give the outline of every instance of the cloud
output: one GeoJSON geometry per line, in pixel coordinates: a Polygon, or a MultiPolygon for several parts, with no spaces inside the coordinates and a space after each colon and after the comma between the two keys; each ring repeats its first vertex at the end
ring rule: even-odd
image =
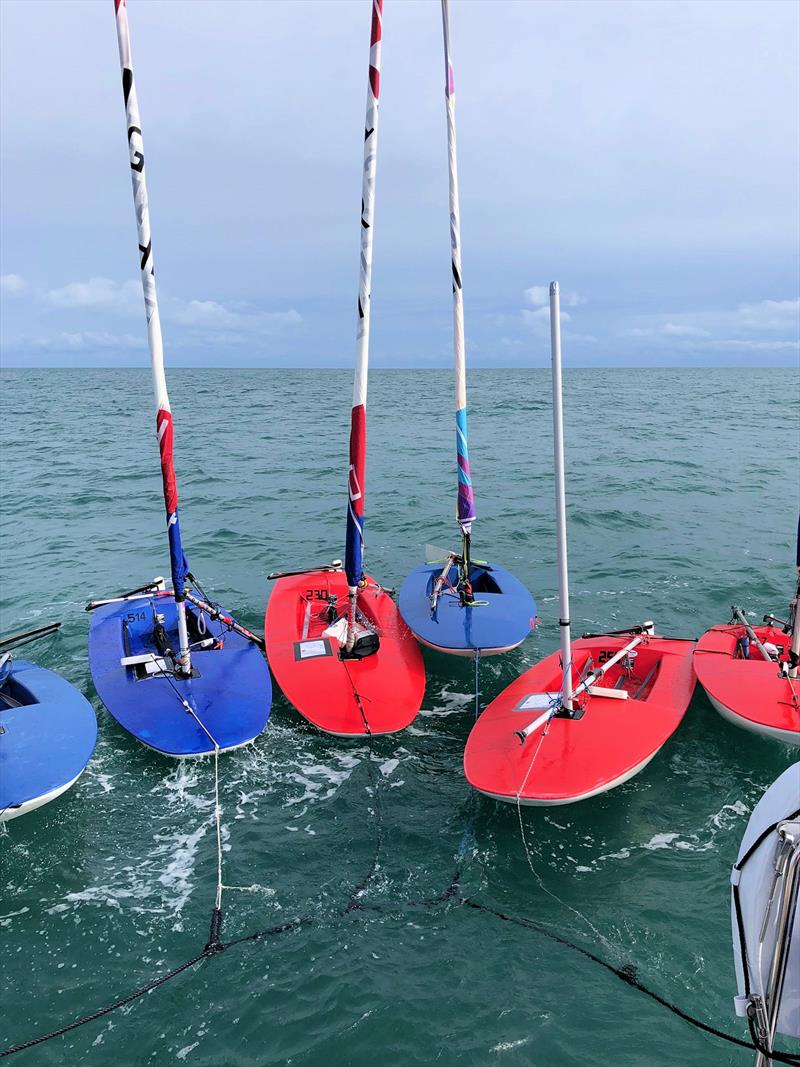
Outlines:
{"type": "Polygon", "coordinates": [[[189,327],[215,330],[246,329],[256,332],[270,332],[274,327],[298,325],[302,322],[302,316],[294,309],[276,312],[266,312],[255,309],[238,310],[227,307],[213,300],[192,300],[186,303],[173,301],[169,317],[176,323],[189,327]]]}
{"type": "MultiPolygon", "coordinates": [[[[240,343],[239,334],[267,334],[279,327],[296,325],[302,322],[302,316],[294,309],[283,311],[265,311],[243,304],[227,306],[215,300],[183,299],[160,294],[159,303],[162,321],[202,332],[203,336],[211,330],[215,335],[214,344],[224,340],[220,333],[227,333],[229,339],[236,338],[235,343],[240,343]]],[[[94,277],[86,281],[77,281],[39,294],[50,307],[65,311],[76,310],[104,311],[117,316],[144,315],[140,283],[134,279],[119,283],[104,277],[94,277]]]]}
{"type": "MultiPolygon", "coordinates": [[[[51,289],[34,288],[17,275],[2,275],[2,291],[15,295],[24,292],[34,301],[24,325],[38,325],[41,332],[18,335],[5,346],[27,350],[75,352],[147,348],[143,300],[140,281],[132,279],[122,282],[100,276],[72,282],[51,289]],[[137,319],[142,327],[132,332],[126,321],[124,330],[114,329],[121,320],[137,319]]],[[[277,311],[267,310],[241,302],[229,305],[210,299],[183,299],[162,292],[158,300],[168,348],[194,350],[212,346],[218,349],[251,347],[304,323],[301,314],[293,308],[277,311]]]]}
{"type": "Polygon", "coordinates": [[[129,334],[119,335],[104,331],[82,331],[76,332],[62,331],[55,335],[36,337],[20,344],[20,347],[29,347],[45,351],[64,352],[133,349],[141,350],[147,347],[146,337],[129,334]]]}
{"type": "Polygon", "coordinates": [[[28,288],[28,284],[25,279],[18,275],[13,273],[10,273],[0,276],[0,291],[12,296],[17,296],[24,292],[28,288]]]}
{"type": "MultiPolygon", "coordinates": [[[[120,335],[112,330],[105,330],[107,323],[123,318],[139,317],[142,322],[142,344],[144,344],[144,309],[141,284],[131,278],[126,282],[115,282],[111,277],[92,277],[87,281],[71,282],[58,288],[29,290],[37,303],[51,317],[59,314],[62,327],[75,321],[74,316],[79,315],[83,326],[89,318],[94,329],[87,331],[62,330],[45,341],[41,338],[22,342],[28,344],[44,343],[50,349],[64,344],[69,348],[130,346],[130,334],[120,335]]],[[[242,303],[226,305],[214,300],[185,300],[160,292],[159,303],[161,317],[173,345],[179,348],[185,339],[190,345],[245,345],[250,338],[265,336],[302,323],[303,317],[293,308],[272,312],[242,303]]],[[[16,274],[3,274],[2,290],[17,293],[29,288],[26,282],[16,274]]]]}
{"type": "Polygon", "coordinates": [[[800,300],[794,299],[779,300],[767,299],[759,302],[743,303],[732,309],[707,311],[673,312],[667,315],[638,316],[633,325],[625,326],[618,330],[618,336],[637,339],[647,338],[660,345],[682,345],[690,349],[757,351],[787,351],[797,349],[800,332],[800,300]]]}
{"type": "MultiPolygon", "coordinates": [[[[533,306],[539,308],[549,306],[549,286],[545,285],[539,285],[530,287],[524,291],[524,297],[527,302],[533,306]]],[[[562,291],[560,294],[560,302],[562,306],[568,306],[573,307],[586,302],[585,298],[581,297],[577,292],[566,292],[562,291]]]]}
{"type": "MultiPolygon", "coordinates": [[[[549,323],[550,311],[549,306],[545,306],[532,311],[525,309],[522,310],[522,318],[524,323],[537,325],[541,323],[549,323]]],[[[571,321],[571,316],[566,312],[562,310],[560,314],[561,323],[571,321]]]]}
{"type": "Polygon", "coordinates": [[[793,326],[796,329],[800,328],[800,299],[784,300],[771,300],[767,299],[754,304],[746,303],[739,306],[737,316],[743,329],[772,330],[784,330],[793,326]]]}
{"type": "Polygon", "coordinates": [[[226,328],[238,324],[240,316],[214,301],[210,300],[203,301],[197,300],[192,300],[187,303],[177,307],[173,315],[174,321],[186,326],[199,326],[207,328],[226,328]]]}
{"type": "Polygon", "coordinates": [[[44,299],[54,307],[64,309],[87,308],[104,308],[128,314],[134,311],[140,312],[142,308],[142,300],[141,289],[138,283],[132,280],[119,284],[110,279],[102,277],[94,277],[85,282],[73,282],[59,288],[49,290],[44,295],[44,299]]]}
{"type": "Polygon", "coordinates": [[[667,336],[678,337],[693,337],[698,338],[711,336],[707,330],[690,325],[685,325],[668,322],[661,327],[661,332],[667,336]]]}
{"type": "Polygon", "coordinates": [[[573,342],[587,343],[594,344],[599,342],[598,337],[592,334],[567,331],[564,334],[564,341],[568,343],[573,342]]]}
{"type": "Polygon", "coordinates": [[[704,347],[720,350],[784,351],[794,350],[800,352],[800,340],[749,339],[739,338],[735,339],[716,339],[704,343],[704,347]]]}

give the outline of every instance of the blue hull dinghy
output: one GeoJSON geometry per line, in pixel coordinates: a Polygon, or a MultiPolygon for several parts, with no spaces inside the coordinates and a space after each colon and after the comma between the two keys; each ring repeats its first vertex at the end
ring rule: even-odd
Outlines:
{"type": "Polygon", "coordinates": [[[131,175],[136,212],[141,275],[156,408],[156,435],[159,449],[173,590],[166,590],[162,579],[108,600],[95,601],[86,607],[94,613],[89,639],[89,660],[95,686],[108,711],[125,729],[150,748],[171,756],[201,756],[239,747],[255,739],[268,721],[271,699],[271,680],[263,656],[264,640],[245,629],[208,598],[189,568],[182,541],[174,454],[174,423],[166,382],[145,174],[145,157],[132,64],[126,3],[117,1],[115,8],[131,175]]]}
{"type": "Polygon", "coordinates": [[[189,603],[185,611],[191,651],[191,676],[176,670],[175,658],[179,640],[177,607],[172,593],[160,592],[109,603],[94,609],[89,639],[89,660],[95,687],[105,706],[122,727],[148,747],[169,756],[201,756],[232,749],[253,741],[267,725],[271,702],[271,681],[265,659],[253,642],[189,603]]]}
{"type": "Polygon", "coordinates": [[[447,653],[470,656],[495,654],[512,649],[522,642],[535,622],[536,608],[533,598],[520,581],[501,566],[471,560],[472,527],[476,517],[472,478],[468,450],[465,336],[462,283],[460,219],[456,155],[455,97],[450,35],[449,0],[442,0],[449,171],[449,190],[454,346],[457,489],[457,517],[462,540],[461,553],[443,553],[437,564],[418,567],[409,575],[401,589],[398,605],[404,621],[421,643],[447,653]]]}
{"type": "Polygon", "coordinates": [[[12,660],[8,655],[0,669],[0,821],[6,821],[38,808],[59,796],[77,781],[92,756],[97,736],[97,726],[94,711],[82,693],[58,674],[24,660],[12,660]]]}
{"type": "Polygon", "coordinates": [[[399,609],[406,623],[421,643],[439,651],[466,656],[499,654],[518,646],[527,636],[535,622],[537,611],[534,599],[525,586],[506,569],[495,564],[471,563],[469,577],[472,593],[469,599],[464,598],[459,589],[459,578],[464,566],[450,556],[447,561],[420,566],[410,573],[400,590],[399,609]]]}

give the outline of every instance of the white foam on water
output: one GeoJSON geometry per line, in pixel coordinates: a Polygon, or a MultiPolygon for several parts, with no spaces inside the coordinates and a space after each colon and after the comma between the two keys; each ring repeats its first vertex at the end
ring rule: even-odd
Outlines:
{"type": "Polygon", "coordinates": [[[92,886],[80,891],[69,892],[65,895],[64,902],[47,909],[49,914],[56,914],[69,910],[71,904],[87,904],[108,907],[119,911],[123,910],[120,901],[138,896],[138,890],[112,886],[92,886]]]}
{"type": "Polygon", "coordinates": [[[740,799],[731,804],[726,804],[716,813],[710,817],[710,822],[712,826],[718,829],[727,829],[736,822],[739,818],[748,814],[748,808],[740,799]]]}
{"type": "Polygon", "coordinates": [[[530,1042],[530,1038],[524,1038],[513,1041],[499,1042],[498,1044],[492,1047],[491,1051],[497,1053],[506,1052],[525,1045],[530,1042]]]}
{"type": "Polygon", "coordinates": [[[197,1041],[180,1049],[176,1054],[177,1059],[181,1060],[185,1060],[192,1051],[199,1046],[200,1042],[197,1041]]]}
{"type": "Polygon", "coordinates": [[[342,769],[338,769],[319,763],[308,765],[300,765],[300,769],[288,775],[286,780],[304,786],[304,791],[302,795],[288,798],[284,803],[284,807],[289,807],[309,801],[326,800],[335,795],[343,784],[352,776],[354,769],[360,765],[361,759],[348,755],[340,754],[336,758],[342,769]]]}
{"type": "Polygon", "coordinates": [[[452,691],[444,686],[439,694],[437,706],[430,709],[421,709],[420,716],[425,717],[442,718],[457,714],[461,715],[467,707],[474,705],[475,698],[474,691],[466,694],[452,691]]]}
{"type": "Polygon", "coordinates": [[[653,835],[649,842],[642,845],[643,848],[650,850],[668,849],[672,843],[680,836],[674,832],[668,832],[666,833],[660,833],[653,835]]]}
{"type": "Polygon", "coordinates": [[[13,911],[4,915],[0,915],[0,926],[5,927],[11,925],[12,919],[17,916],[24,914],[30,911],[29,906],[25,906],[17,911],[13,911]]]}
{"type": "Polygon", "coordinates": [[[150,790],[151,795],[163,794],[169,807],[177,805],[187,806],[199,810],[206,810],[214,804],[211,795],[213,783],[213,770],[209,770],[204,761],[192,760],[181,760],[173,772],[168,774],[150,790]]]}
{"type": "Polygon", "coordinates": [[[652,835],[648,841],[637,844],[631,844],[616,851],[602,854],[592,861],[592,867],[576,866],[574,870],[584,873],[597,869],[599,865],[608,860],[628,860],[634,852],[641,850],[653,852],[658,851],[672,851],[702,853],[713,850],[716,846],[717,835],[732,829],[748,814],[749,808],[742,800],[725,804],[716,812],[707,817],[705,825],[701,831],[684,834],[674,831],[664,831],[652,835]]]}
{"type": "Polygon", "coordinates": [[[167,854],[170,859],[157,881],[167,890],[167,898],[164,902],[169,913],[175,918],[180,915],[192,892],[191,876],[194,870],[196,856],[199,843],[205,836],[208,828],[206,824],[202,824],[191,833],[179,833],[165,837],[156,836],[155,840],[163,842],[162,847],[157,850],[157,854],[167,854]]]}
{"type": "Polygon", "coordinates": [[[399,766],[400,760],[395,758],[384,761],[379,767],[381,774],[385,777],[389,777],[398,766],[399,766]]]}

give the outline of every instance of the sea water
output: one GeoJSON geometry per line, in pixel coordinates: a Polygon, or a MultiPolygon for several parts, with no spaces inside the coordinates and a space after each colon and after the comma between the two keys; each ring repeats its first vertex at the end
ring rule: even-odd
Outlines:
{"type": "MultiPolygon", "coordinates": [[[[699,1032],[567,946],[459,903],[465,897],[535,923],[619,966],[634,966],[641,982],[717,1028],[747,1036],[734,1014],[728,877],[751,808],[798,752],[729,726],[698,691],[678,732],[641,775],[610,793],[575,806],[522,810],[527,856],[515,807],[472,796],[462,774],[462,752],[475,712],[474,666],[468,661],[425,653],[428,681],[422,712],[406,732],[368,743],[325,736],[308,726],[277,692],[269,725],[255,744],[220,760],[225,882],[252,889],[224,894],[224,939],[302,919],[292,930],[226,950],[126,1008],[20,1055],[19,1064],[361,1067],[429,1065],[740,1065],[750,1056],[699,1032]],[[344,909],[372,870],[359,908],[344,909]],[[459,867],[459,890],[437,904],[459,867]]],[[[2,376],[2,630],[6,633],[61,619],[61,634],[25,651],[40,664],[59,671],[92,699],[100,721],[96,754],[79,783],[63,798],[0,829],[2,1046],[20,1042],[91,1012],[197,954],[206,942],[216,880],[212,762],[174,762],[143,749],[120,729],[96,699],[86,661],[87,603],[169,572],[149,376],[140,370],[6,371],[2,376]]],[[[783,370],[596,370],[565,372],[568,521],[574,630],[612,629],[653,618],[663,633],[693,637],[729,617],[731,603],[782,616],[793,588],[798,466],[797,373],[783,370]]],[[[206,588],[250,628],[261,629],[271,570],[318,564],[343,555],[350,375],[345,371],[193,370],[170,373],[183,530],[190,564],[206,588]]],[[[473,552],[510,568],[537,597],[542,624],[517,651],[480,663],[480,706],[558,643],[549,371],[476,371],[470,375],[470,451],[477,508],[473,552]]],[[[424,543],[456,545],[454,424],[448,372],[384,372],[370,377],[366,555],[370,573],[395,587],[424,556],[424,543]]]]}

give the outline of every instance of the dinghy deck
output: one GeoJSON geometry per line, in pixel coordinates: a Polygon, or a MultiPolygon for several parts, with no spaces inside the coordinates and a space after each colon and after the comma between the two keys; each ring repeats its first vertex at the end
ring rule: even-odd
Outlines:
{"type": "Polygon", "coordinates": [[[778,649],[779,662],[767,662],[751,641],[747,658],[742,658],[740,641],[746,635],[743,625],[730,624],[713,627],[700,638],[693,659],[696,676],[716,710],[728,720],[751,731],[796,746],[800,746],[800,679],[791,680],[781,673],[780,663],[787,662],[791,638],[779,628],[771,626],[751,627],[761,642],[773,644],[778,649]]]}
{"type": "Polygon", "coordinates": [[[537,610],[533,596],[515,576],[501,566],[473,562],[470,567],[470,578],[476,602],[475,606],[464,606],[455,588],[458,578],[458,566],[454,563],[450,569],[443,589],[432,610],[431,601],[436,583],[442,572],[442,561],[418,567],[408,575],[400,591],[398,603],[403,619],[421,643],[436,650],[456,655],[473,656],[478,652],[484,657],[501,653],[515,648],[527,637],[535,623],[537,610]]]}
{"type": "Polygon", "coordinates": [[[358,599],[359,609],[369,626],[377,632],[380,643],[377,652],[360,659],[343,657],[338,641],[323,632],[347,610],[348,580],[342,571],[320,571],[278,579],[266,609],[265,628],[268,653],[272,672],[290,703],[310,722],[325,732],[341,736],[363,736],[396,732],[408,726],[418,714],[426,686],[422,654],[391,597],[369,577],[358,599]]]}
{"type": "Polygon", "coordinates": [[[25,660],[14,660],[8,675],[0,686],[0,821],[6,821],[26,813],[56,798],[74,784],[91,758],[96,743],[97,725],[93,709],[81,692],[59,675],[25,660]]]}
{"type": "MultiPolygon", "coordinates": [[[[631,669],[619,663],[610,668],[600,684],[581,697],[574,718],[555,716],[521,743],[517,732],[536,720],[559,695],[562,684],[560,653],[554,653],[523,674],[486,707],[470,733],[464,755],[464,772],[472,787],[495,799],[527,805],[554,805],[572,803],[602,793],[630,779],[650,761],[678,727],[689,704],[694,686],[691,660],[692,642],[651,638],[637,648],[631,669]]],[[[619,652],[630,640],[625,635],[578,639],[572,646],[575,683],[619,652]]]]}
{"type": "Polygon", "coordinates": [[[154,634],[155,615],[162,615],[166,641],[177,648],[177,609],[172,593],[160,593],[105,605],[94,610],[89,638],[89,660],[95,687],[107,710],[124,728],[145,745],[170,757],[212,755],[215,740],[221,752],[252,742],[265,727],[270,713],[271,685],[268,668],[260,649],[243,637],[209,621],[203,612],[188,604],[187,611],[192,648],[192,677],[175,674],[154,634]]]}

